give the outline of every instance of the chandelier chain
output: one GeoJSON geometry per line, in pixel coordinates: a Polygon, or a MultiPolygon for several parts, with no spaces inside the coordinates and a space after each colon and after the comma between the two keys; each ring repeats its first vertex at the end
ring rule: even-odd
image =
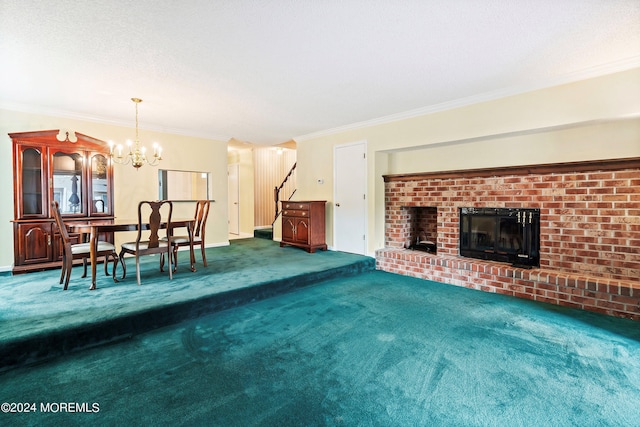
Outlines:
{"type": "Polygon", "coordinates": [[[132,148],[131,140],[127,142],[129,148],[129,152],[126,156],[122,154],[122,146],[120,143],[117,147],[117,154],[114,153],[114,146],[113,142],[109,141],[110,151],[110,159],[116,163],[125,165],[131,163],[134,168],[138,169],[146,163],[152,166],[157,166],[162,158],[161,153],[163,149],[154,142],[153,147],[154,151],[153,156],[146,156],[146,147],[140,148],[139,139],[139,130],[138,105],[143,100],[139,98],[130,98],[135,104],[135,141],[132,148]]]}

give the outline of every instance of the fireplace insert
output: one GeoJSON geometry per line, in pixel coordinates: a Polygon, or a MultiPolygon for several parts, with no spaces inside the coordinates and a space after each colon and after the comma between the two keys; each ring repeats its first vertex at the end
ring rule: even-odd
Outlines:
{"type": "Polygon", "coordinates": [[[460,234],[459,243],[460,255],[473,258],[503,262],[508,262],[516,266],[528,268],[539,267],[540,209],[510,208],[470,208],[460,208],[460,234]]]}

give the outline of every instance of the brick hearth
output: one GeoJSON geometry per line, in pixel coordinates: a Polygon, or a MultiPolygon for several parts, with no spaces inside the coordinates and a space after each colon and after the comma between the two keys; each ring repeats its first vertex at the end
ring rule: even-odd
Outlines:
{"type": "Polygon", "coordinates": [[[640,320],[640,158],[548,165],[385,176],[386,217],[385,222],[385,248],[376,252],[377,269],[471,288],[640,320]],[[506,207],[539,208],[541,212],[541,226],[540,269],[524,269],[501,263],[464,258],[458,255],[459,222],[459,207],[506,207]],[[437,218],[436,234],[437,255],[404,249],[415,227],[411,214],[414,207],[433,207],[437,218]]]}

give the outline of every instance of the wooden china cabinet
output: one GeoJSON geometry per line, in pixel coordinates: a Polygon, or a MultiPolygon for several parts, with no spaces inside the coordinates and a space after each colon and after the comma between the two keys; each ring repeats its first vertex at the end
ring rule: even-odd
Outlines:
{"type": "MultiPolygon", "coordinates": [[[[9,133],[13,143],[14,187],[14,272],[24,272],[60,266],[62,254],[62,243],[49,206],[53,200],[58,201],[64,221],[87,222],[113,218],[113,171],[109,156],[109,145],[103,141],[77,133],[72,137],[57,130],[9,133]]],[[[73,240],[80,241],[82,236],[72,235],[73,240]]],[[[113,241],[113,236],[102,236],[108,240],[113,241]]]]}

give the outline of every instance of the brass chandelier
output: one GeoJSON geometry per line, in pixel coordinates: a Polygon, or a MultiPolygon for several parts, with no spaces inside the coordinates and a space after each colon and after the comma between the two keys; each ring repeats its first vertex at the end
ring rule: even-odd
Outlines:
{"type": "Polygon", "coordinates": [[[147,156],[145,146],[140,147],[139,139],[138,120],[138,104],[142,102],[142,99],[138,98],[130,98],[135,104],[136,117],[135,122],[135,142],[132,143],[131,140],[127,140],[127,144],[129,152],[123,155],[123,147],[121,143],[114,147],[114,143],[109,140],[110,154],[110,159],[116,163],[126,165],[131,163],[134,168],[138,169],[146,163],[151,166],[157,166],[162,158],[162,149],[157,143],[153,143],[153,156],[147,156]],[[113,152],[117,150],[117,154],[113,152]]]}

